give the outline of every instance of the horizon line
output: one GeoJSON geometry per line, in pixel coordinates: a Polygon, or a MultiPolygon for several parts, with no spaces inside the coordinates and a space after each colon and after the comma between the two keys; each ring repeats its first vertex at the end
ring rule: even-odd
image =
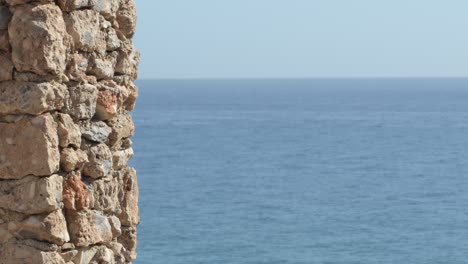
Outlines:
{"type": "Polygon", "coordinates": [[[251,81],[260,80],[384,80],[413,79],[413,80],[420,79],[435,79],[433,80],[441,79],[468,79],[468,76],[374,76],[352,76],[348,77],[344,76],[339,76],[337,77],[205,77],[183,78],[139,78],[135,81],[224,81],[234,81],[253,80],[251,81]]]}

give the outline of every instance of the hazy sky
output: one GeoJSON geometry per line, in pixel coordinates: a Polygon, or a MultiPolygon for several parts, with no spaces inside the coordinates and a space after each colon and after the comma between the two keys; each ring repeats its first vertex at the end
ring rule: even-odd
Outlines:
{"type": "Polygon", "coordinates": [[[287,77],[334,77],[451,76],[468,76],[468,0],[136,0],[139,18],[135,42],[142,54],[139,78],[246,78],[287,77]]]}

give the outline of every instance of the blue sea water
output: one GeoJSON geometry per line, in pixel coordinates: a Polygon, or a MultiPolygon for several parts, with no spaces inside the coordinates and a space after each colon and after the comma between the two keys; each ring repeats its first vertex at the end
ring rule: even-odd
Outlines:
{"type": "Polygon", "coordinates": [[[140,95],[134,117],[137,130],[134,139],[135,156],[131,164],[137,168],[139,178],[141,221],[139,228],[138,260],[134,263],[187,264],[405,264],[466,264],[468,260],[468,79],[342,79],[338,80],[277,80],[139,81],[140,95]]]}

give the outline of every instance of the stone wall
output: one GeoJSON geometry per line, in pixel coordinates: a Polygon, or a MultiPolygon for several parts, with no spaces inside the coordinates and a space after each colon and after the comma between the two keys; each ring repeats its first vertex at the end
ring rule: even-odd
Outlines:
{"type": "Polygon", "coordinates": [[[131,137],[135,129],[129,111],[133,110],[138,91],[133,82],[136,78],[139,55],[134,49],[131,39],[135,30],[136,17],[134,0],[0,0],[0,264],[115,263],[130,263],[136,256],[136,226],[139,222],[138,209],[138,189],[135,170],[126,165],[133,154],[131,137]]]}

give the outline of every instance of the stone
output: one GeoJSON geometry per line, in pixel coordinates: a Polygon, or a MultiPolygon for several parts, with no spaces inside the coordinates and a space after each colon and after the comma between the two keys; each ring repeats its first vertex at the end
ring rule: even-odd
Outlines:
{"type": "Polygon", "coordinates": [[[11,114],[22,114],[39,115],[51,111],[62,109],[68,97],[68,92],[65,86],[60,84],[49,83],[15,82],[12,81],[8,82],[0,82],[0,115],[11,114]]]}
{"type": "Polygon", "coordinates": [[[62,169],[66,172],[70,172],[76,170],[81,170],[86,163],[88,162],[88,158],[86,153],[83,151],[79,149],[75,150],[72,148],[64,148],[61,152],[61,159],[60,164],[62,169]]]}
{"type": "MultiPolygon", "coordinates": [[[[122,194],[120,185],[123,181],[120,179],[123,177],[112,177],[110,178],[102,178],[98,180],[93,181],[92,185],[94,201],[95,201],[93,209],[109,214],[120,214],[121,210],[119,198],[122,194]]],[[[121,175],[122,173],[116,171],[117,176],[121,175]]]]}
{"type": "Polygon", "coordinates": [[[100,30],[100,16],[98,12],[91,10],[76,10],[66,15],[65,18],[66,27],[68,32],[72,37],[76,49],[88,52],[92,52],[106,47],[106,42],[100,30]]]}
{"type": "MultiPolygon", "coordinates": [[[[72,259],[73,263],[80,264],[97,263],[116,264],[115,259],[113,251],[109,249],[104,246],[93,246],[91,247],[83,248],[79,250],[78,254],[72,259]]],[[[123,262],[119,262],[117,263],[121,263],[123,262]]]]}
{"type": "Polygon", "coordinates": [[[118,217],[114,216],[109,216],[108,219],[109,223],[110,223],[113,236],[115,238],[119,237],[122,233],[121,228],[121,223],[118,217]]]}
{"type": "Polygon", "coordinates": [[[88,68],[88,69],[87,73],[92,75],[96,77],[98,79],[96,80],[101,80],[112,79],[114,75],[114,72],[117,60],[118,53],[116,52],[113,52],[109,53],[104,56],[94,56],[91,58],[91,62],[88,68]]]}
{"type": "Polygon", "coordinates": [[[140,54],[135,49],[131,43],[127,41],[128,42],[122,42],[122,46],[118,51],[117,61],[115,67],[115,73],[130,76],[134,81],[137,77],[137,69],[140,58],[140,54]]]}
{"type": "Polygon", "coordinates": [[[134,153],[133,149],[131,148],[126,149],[113,152],[113,169],[115,170],[119,170],[125,168],[128,164],[129,160],[133,157],[134,153]]]}
{"type": "Polygon", "coordinates": [[[82,172],[84,176],[90,177],[95,179],[103,177],[108,176],[112,169],[113,164],[112,161],[112,154],[109,148],[106,144],[100,143],[100,144],[88,146],[84,146],[83,148],[88,154],[88,158],[89,162],[85,164],[82,172]]]}
{"type": "Polygon", "coordinates": [[[0,251],[0,264],[11,264],[15,263],[20,264],[66,264],[65,262],[57,252],[46,252],[38,250],[35,248],[27,245],[23,245],[18,242],[12,242],[2,247],[0,251]]]}
{"type": "Polygon", "coordinates": [[[11,60],[11,54],[3,52],[0,52],[0,82],[4,81],[8,81],[13,79],[13,72],[14,66],[11,60]]]}
{"type": "Polygon", "coordinates": [[[56,175],[52,175],[52,176],[40,178],[33,176],[26,177],[20,180],[6,180],[0,181],[0,207],[5,209],[27,214],[40,214],[54,211],[60,208],[62,201],[62,195],[63,177],[56,175]]]}
{"type": "Polygon", "coordinates": [[[28,3],[36,2],[39,3],[44,4],[53,2],[53,0],[5,0],[5,2],[12,6],[21,5],[28,3]]]}
{"type": "Polygon", "coordinates": [[[92,194],[85,183],[81,180],[81,176],[79,172],[74,172],[69,175],[64,182],[63,193],[63,204],[66,209],[76,211],[91,208],[94,206],[94,198],[92,194]]]}
{"type": "Polygon", "coordinates": [[[0,224],[0,248],[2,248],[2,245],[8,242],[14,238],[14,236],[9,232],[8,228],[8,224],[0,224]]]}
{"type": "Polygon", "coordinates": [[[68,12],[78,9],[84,8],[89,6],[89,0],[59,0],[57,1],[60,7],[63,11],[68,12]]]}
{"type": "Polygon", "coordinates": [[[8,7],[6,6],[0,6],[0,30],[7,30],[8,28],[9,23],[11,19],[12,15],[8,7]]]}
{"type": "MultiPolygon", "coordinates": [[[[81,128],[83,137],[90,141],[99,143],[103,143],[107,141],[109,136],[111,132],[111,128],[105,123],[101,121],[96,121],[98,122],[92,122],[88,123],[84,126],[81,128]]],[[[96,110],[96,115],[98,115],[98,110],[96,110]]]]}
{"type": "Polygon", "coordinates": [[[50,115],[43,115],[35,117],[25,117],[15,123],[0,123],[0,179],[18,179],[28,175],[42,176],[49,175],[56,173],[59,169],[60,156],[58,148],[58,140],[56,124],[50,115]]]}
{"type": "Polygon", "coordinates": [[[121,201],[121,212],[118,216],[123,226],[136,226],[140,222],[139,216],[138,199],[139,195],[139,191],[138,184],[136,176],[136,171],[131,168],[127,168],[123,170],[123,174],[122,183],[120,183],[122,194],[119,198],[121,201]]]}
{"type": "Polygon", "coordinates": [[[118,10],[116,15],[116,19],[118,26],[118,30],[122,33],[128,38],[132,37],[135,31],[136,25],[136,9],[135,4],[133,0],[122,0],[121,3],[119,10],[118,10]]]}
{"type": "Polygon", "coordinates": [[[79,148],[81,145],[81,139],[82,133],[81,135],[80,127],[74,123],[72,119],[69,115],[65,114],[57,113],[58,126],[57,128],[59,140],[59,145],[64,148],[71,147],[79,148]]]}
{"type": "Polygon", "coordinates": [[[136,259],[136,251],[137,243],[136,228],[132,227],[122,227],[122,235],[117,238],[118,242],[122,244],[125,249],[123,253],[127,261],[131,261],[135,259],[136,259]]]}
{"type": "Polygon", "coordinates": [[[94,116],[96,108],[97,96],[98,91],[96,87],[92,85],[88,84],[84,84],[69,88],[70,99],[66,104],[64,112],[79,120],[91,119],[94,116]]]}
{"type": "Polygon", "coordinates": [[[118,9],[119,9],[120,3],[121,0],[90,0],[91,5],[93,9],[94,10],[100,13],[102,16],[111,21],[115,19],[115,15],[118,9]]]}
{"type": "Polygon", "coordinates": [[[59,7],[53,4],[36,5],[30,4],[25,4],[14,9],[14,13],[9,28],[9,37],[12,48],[12,60],[16,70],[22,72],[32,72],[39,75],[56,74],[62,73],[65,69],[66,54],[68,47],[67,34],[62,12],[59,7]]]}
{"type": "Polygon", "coordinates": [[[128,114],[121,114],[123,115],[119,115],[112,119],[108,121],[108,125],[111,127],[112,131],[109,137],[109,141],[108,142],[110,146],[112,146],[116,144],[120,141],[125,138],[131,137],[133,135],[134,131],[134,125],[131,116],[128,114]]]}
{"type": "Polygon", "coordinates": [[[9,52],[11,51],[11,47],[9,41],[8,31],[6,30],[0,30],[0,51],[9,52]]]}
{"type": "Polygon", "coordinates": [[[111,119],[116,116],[118,107],[118,101],[117,94],[114,92],[110,90],[100,90],[98,93],[97,103],[96,108],[96,115],[95,117],[99,120],[107,120],[111,119]]]}
{"type": "Polygon", "coordinates": [[[68,227],[70,234],[71,240],[76,246],[81,247],[87,247],[87,246],[105,242],[107,241],[111,241],[113,237],[112,232],[112,228],[107,218],[100,213],[96,211],[67,211],[67,219],[68,227]]]}
{"type": "Polygon", "coordinates": [[[127,97],[123,103],[123,107],[128,111],[130,111],[134,110],[135,105],[137,97],[138,97],[138,89],[136,85],[131,82],[130,83],[126,83],[124,87],[127,89],[127,97]]]}
{"type": "Polygon", "coordinates": [[[26,239],[21,241],[21,244],[32,247],[38,250],[43,251],[57,251],[59,250],[59,246],[56,245],[48,242],[35,240],[33,239],[26,239]]]}
{"type": "Polygon", "coordinates": [[[12,233],[19,239],[32,239],[42,241],[44,241],[58,245],[62,245],[70,240],[70,238],[67,229],[65,218],[60,210],[57,210],[50,213],[42,215],[34,215],[19,223],[10,222],[8,227],[11,233],[12,233]]]}
{"type": "Polygon", "coordinates": [[[88,67],[88,59],[82,54],[76,53],[71,55],[71,58],[66,70],[66,76],[71,80],[82,82],[87,80],[86,72],[88,67]]]}
{"type": "Polygon", "coordinates": [[[121,42],[114,28],[109,28],[107,33],[106,44],[106,50],[109,51],[113,51],[117,49],[121,46],[121,42]]]}

